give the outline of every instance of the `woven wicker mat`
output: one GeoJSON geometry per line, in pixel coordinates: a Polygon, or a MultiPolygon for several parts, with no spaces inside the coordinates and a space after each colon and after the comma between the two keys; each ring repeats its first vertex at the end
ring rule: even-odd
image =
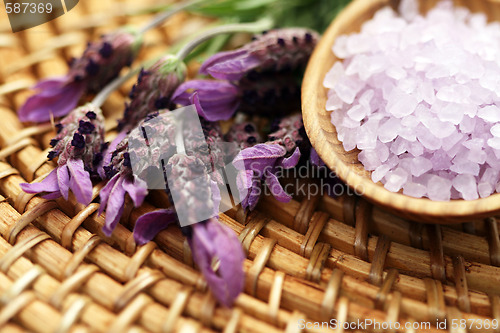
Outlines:
{"type": "MultiPolygon", "coordinates": [[[[100,231],[104,219],[96,215],[97,203],[86,207],[70,202],[49,201],[21,192],[18,183],[33,180],[50,172],[55,165],[46,161],[48,142],[54,134],[51,126],[23,127],[16,118],[15,111],[29,94],[27,88],[39,78],[66,73],[66,59],[82,51],[87,40],[126,23],[139,24],[146,22],[151,17],[123,15],[153,4],[154,0],[140,1],[85,0],[69,13],[45,25],[12,35],[5,12],[0,13],[0,242],[0,326],[2,332],[34,331],[38,332],[95,331],[126,332],[297,332],[305,322],[375,320],[379,322],[399,322],[402,331],[419,331],[404,328],[428,321],[434,325],[429,331],[437,331],[436,320],[447,321],[446,331],[491,332],[495,330],[478,329],[478,322],[485,327],[488,320],[500,320],[500,253],[497,221],[493,219],[452,226],[424,225],[399,219],[354,196],[295,198],[291,203],[281,204],[270,198],[263,198],[256,211],[246,217],[238,208],[221,215],[221,220],[237,232],[248,254],[245,264],[246,288],[232,309],[217,306],[200,273],[194,268],[189,250],[178,228],[172,227],[162,232],[154,241],[137,249],[129,231],[139,215],[160,206],[165,198],[158,194],[151,195],[147,204],[136,210],[129,210],[111,238],[104,237],[100,231]],[[477,321],[472,329],[453,326],[451,322],[462,319],[477,321]]],[[[204,20],[180,14],[146,36],[146,48],[140,55],[151,57],[165,52],[166,46],[204,25],[204,20]]],[[[108,119],[108,135],[112,138],[116,118],[120,116],[129,82],[121,91],[114,94],[103,107],[108,119]]],[[[353,326],[356,331],[372,330],[377,327],[353,326]]],[[[325,325],[307,330],[312,332],[327,331],[325,325]]]]}

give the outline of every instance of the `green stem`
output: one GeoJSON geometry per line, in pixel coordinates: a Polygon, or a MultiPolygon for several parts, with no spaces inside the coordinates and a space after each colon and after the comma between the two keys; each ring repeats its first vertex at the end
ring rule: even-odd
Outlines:
{"type": "Polygon", "coordinates": [[[153,20],[144,26],[140,30],[139,28],[139,33],[142,34],[162,24],[167,19],[181,11],[197,5],[208,1],[206,0],[190,0],[192,1],[187,1],[179,4],[172,9],[163,13],[158,14],[153,20]]]}
{"type": "Polygon", "coordinates": [[[234,24],[230,24],[216,27],[208,31],[201,34],[189,42],[180,49],[177,54],[177,58],[182,61],[198,46],[204,42],[218,35],[222,34],[242,32],[249,32],[254,33],[269,29],[273,26],[273,21],[268,18],[264,18],[260,20],[253,23],[234,24]]]}

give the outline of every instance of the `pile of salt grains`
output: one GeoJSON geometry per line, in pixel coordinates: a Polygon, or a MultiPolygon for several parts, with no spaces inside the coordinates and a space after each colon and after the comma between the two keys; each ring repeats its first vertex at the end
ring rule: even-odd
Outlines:
{"type": "Polygon", "coordinates": [[[402,3],[398,14],[389,8],[380,9],[372,19],[364,24],[360,33],[338,37],[333,47],[334,54],[344,62],[337,62],[325,77],[324,84],[329,90],[326,108],[331,111],[331,119],[347,152],[357,147],[361,151],[358,157],[366,169],[372,171],[373,182],[382,181],[386,189],[395,192],[402,190],[405,195],[443,201],[462,198],[468,200],[489,196],[495,191],[500,192],[499,176],[500,164],[500,23],[488,23],[484,14],[472,14],[464,8],[455,8],[451,2],[441,2],[424,17],[418,13],[418,2],[409,0],[402,3]]]}

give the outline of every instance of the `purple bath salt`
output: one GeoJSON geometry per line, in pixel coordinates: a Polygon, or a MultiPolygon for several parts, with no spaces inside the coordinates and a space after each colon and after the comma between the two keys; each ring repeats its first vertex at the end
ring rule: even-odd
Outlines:
{"type": "Polygon", "coordinates": [[[326,110],[331,111],[331,120],[346,151],[360,150],[358,158],[367,170],[372,171],[372,181],[383,183],[386,189],[419,198],[424,197],[440,201],[455,199],[476,200],[500,191],[500,73],[500,22],[487,23],[486,15],[454,6],[451,0],[442,1],[424,16],[418,12],[418,0],[402,0],[398,13],[389,7],[380,9],[371,20],[364,23],[359,33],[339,36],[332,47],[335,56],[340,59],[325,76],[324,86],[329,89],[326,110]]]}

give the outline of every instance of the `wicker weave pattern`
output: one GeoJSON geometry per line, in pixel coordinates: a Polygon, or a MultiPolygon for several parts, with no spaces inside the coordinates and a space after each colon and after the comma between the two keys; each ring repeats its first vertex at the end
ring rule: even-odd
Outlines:
{"type": "MultiPolygon", "coordinates": [[[[125,23],[138,24],[148,21],[146,16],[125,18],[119,15],[138,7],[130,0],[117,2],[84,0],[68,14],[46,25],[13,35],[9,31],[5,14],[1,13],[0,39],[0,234],[0,326],[4,332],[34,331],[38,332],[95,331],[125,332],[297,332],[299,319],[314,321],[372,319],[380,321],[406,322],[460,319],[500,319],[500,282],[500,245],[497,220],[493,218],[455,226],[427,226],[403,220],[372,206],[360,198],[349,196],[333,199],[327,196],[317,196],[309,199],[297,197],[286,205],[268,197],[262,200],[256,211],[247,215],[237,208],[221,215],[221,221],[238,233],[248,256],[245,262],[246,287],[233,310],[217,306],[200,273],[194,268],[190,251],[179,230],[173,226],[160,233],[156,241],[136,248],[130,231],[137,217],[162,205],[162,194],[156,194],[140,209],[128,210],[111,238],[102,236],[103,216],[97,216],[98,203],[83,207],[72,198],[70,202],[50,201],[22,192],[17,184],[42,178],[55,166],[46,160],[48,142],[54,134],[51,125],[23,128],[14,114],[27,95],[26,89],[39,78],[65,73],[67,66],[64,59],[81,51],[87,40],[125,23]]],[[[204,23],[180,13],[163,27],[147,34],[145,55],[152,57],[165,51],[167,45],[204,23]]],[[[107,101],[103,108],[108,118],[108,134],[112,139],[115,120],[120,114],[129,83],[107,101]]],[[[97,184],[94,193],[95,197],[103,184],[97,184]]]]}

